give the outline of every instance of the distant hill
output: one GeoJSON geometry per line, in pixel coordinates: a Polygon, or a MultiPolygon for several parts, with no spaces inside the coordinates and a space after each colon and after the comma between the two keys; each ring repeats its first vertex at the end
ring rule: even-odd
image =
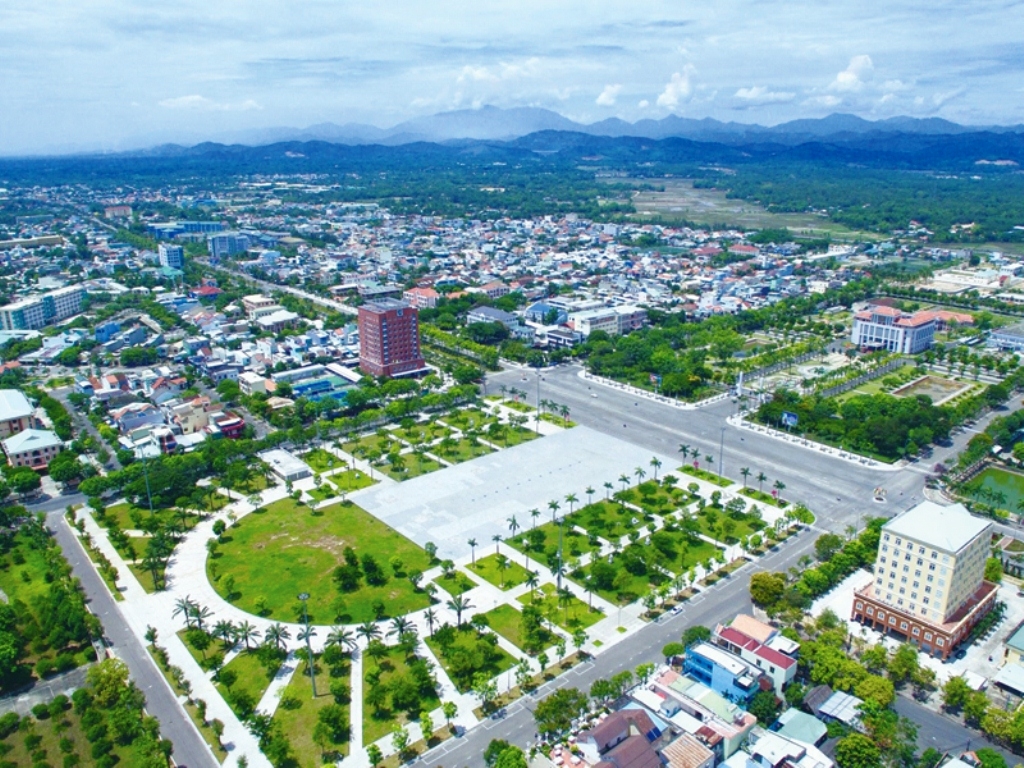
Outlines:
{"type": "Polygon", "coordinates": [[[219,143],[235,143],[256,146],[288,141],[325,141],[334,143],[399,145],[420,142],[443,142],[463,140],[486,140],[509,141],[541,131],[566,131],[598,136],[662,139],[674,137],[736,145],[767,141],[780,144],[795,145],[817,140],[846,140],[867,135],[890,136],[895,134],[936,135],[957,135],[980,132],[1001,133],[1024,133],[1024,125],[1006,126],[964,126],[939,118],[894,117],[874,122],[851,114],[834,114],[821,118],[796,120],[774,126],[721,121],[710,118],[696,119],[672,115],[658,120],[645,119],[632,123],[614,117],[589,124],[575,122],[551,110],[527,107],[504,109],[485,105],[481,108],[452,111],[408,120],[385,130],[371,125],[349,123],[342,125],[323,123],[302,129],[282,127],[229,133],[213,137],[219,143]]]}

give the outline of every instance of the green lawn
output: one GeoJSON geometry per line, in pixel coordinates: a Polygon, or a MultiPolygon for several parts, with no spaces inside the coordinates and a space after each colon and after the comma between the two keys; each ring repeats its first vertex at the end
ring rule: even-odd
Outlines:
{"type": "Polygon", "coordinates": [[[230,688],[217,681],[216,686],[221,695],[239,716],[243,714],[236,705],[236,697],[243,696],[254,706],[258,704],[280,666],[280,662],[269,668],[263,666],[255,652],[248,652],[242,649],[229,663],[225,665],[219,674],[228,679],[232,674],[236,677],[230,688]]]}
{"type": "Polygon", "coordinates": [[[619,539],[627,534],[637,530],[646,523],[642,515],[635,510],[612,501],[599,500],[578,510],[566,518],[568,523],[582,528],[589,533],[611,542],[619,539]]]}
{"type": "Polygon", "coordinates": [[[576,423],[571,420],[567,420],[560,416],[549,413],[542,413],[540,418],[543,421],[551,423],[566,429],[571,428],[576,426],[576,423]]]}
{"type": "Polygon", "coordinates": [[[513,427],[509,424],[497,438],[493,438],[488,434],[486,438],[493,443],[502,447],[512,447],[540,437],[534,430],[527,427],[513,427]]]}
{"type": "MultiPolygon", "coordinates": [[[[319,711],[326,705],[336,703],[330,692],[330,683],[338,678],[350,683],[351,673],[350,665],[346,663],[338,669],[340,677],[332,677],[332,671],[322,662],[317,663],[315,669],[317,697],[313,698],[308,665],[304,662],[299,662],[297,669],[281,695],[280,703],[272,718],[290,742],[300,768],[316,768],[321,765],[321,749],[313,742],[312,735],[319,711]]],[[[349,752],[349,742],[345,742],[331,746],[346,756],[349,752]]],[[[349,705],[345,702],[342,706],[349,715],[349,705]]]]}
{"type": "Polygon", "coordinates": [[[366,474],[357,469],[351,469],[328,476],[327,480],[336,486],[339,491],[344,492],[352,492],[375,484],[380,481],[373,480],[366,474]]]}
{"type": "MultiPolygon", "coordinates": [[[[157,591],[154,582],[153,572],[142,567],[141,561],[133,563],[128,563],[129,569],[146,592],[151,594],[157,591]]],[[[162,581],[164,576],[164,567],[157,568],[156,578],[162,581]]]]}
{"type": "Polygon", "coordinates": [[[652,536],[652,542],[657,542],[656,546],[663,556],[662,566],[677,574],[685,574],[694,566],[719,553],[720,549],[712,544],[701,539],[690,536],[675,524],[669,524],[666,528],[658,531],[652,536]]]}
{"type": "Polygon", "coordinates": [[[528,413],[532,413],[536,410],[531,406],[523,402],[519,402],[514,400],[506,400],[501,404],[505,407],[518,412],[526,414],[528,413]]]}
{"type": "MultiPolygon", "coordinates": [[[[188,629],[181,629],[176,634],[197,663],[205,670],[210,670],[210,659],[222,651],[222,645],[219,641],[211,639],[210,645],[204,652],[197,649],[190,643],[187,636],[188,629]]],[[[210,627],[204,622],[204,627],[208,632],[210,627]]]]}
{"type": "Polygon", "coordinates": [[[401,428],[393,430],[394,434],[411,444],[415,443],[418,439],[428,443],[451,434],[451,429],[442,424],[434,422],[435,423],[419,424],[407,429],[401,428]]]}
{"type": "Polygon", "coordinates": [[[443,465],[428,456],[418,456],[412,452],[401,455],[403,470],[399,471],[389,463],[385,462],[377,468],[393,479],[399,481],[406,480],[441,469],[443,465]]]}
{"type": "Polygon", "coordinates": [[[460,409],[445,415],[442,423],[449,425],[463,431],[470,429],[484,429],[491,423],[497,421],[497,418],[475,407],[460,409]]]}
{"type": "Polygon", "coordinates": [[[494,452],[491,448],[478,440],[474,446],[468,438],[463,438],[446,445],[443,441],[431,447],[430,453],[452,463],[459,463],[494,452]]]}
{"type": "Polygon", "coordinates": [[[775,499],[768,491],[762,491],[752,487],[741,489],[740,493],[754,500],[780,508],[785,508],[789,504],[784,500],[775,499]]]}
{"type": "Polygon", "coordinates": [[[425,696],[421,694],[417,700],[418,712],[393,711],[390,696],[385,704],[379,711],[374,709],[367,698],[373,676],[379,673],[380,683],[386,688],[394,684],[396,680],[411,677],[409,664],[418,657],[407,657],[399,647],[391,647],[387,656],[378,663],[368,657],[364,658],[363,669],[364,680],[363,689],[363,743],[367,745],[389,734],[395,725],[403,725],[423,711],[432,711],[440,706],[440,700],[435,692],[425,696]]]}
{"type": "Polygon", "coordinates": [[[646,481],[641,484],[616,493],[614,497],[640,507],[649,513],[663,516],[672,512],[689,501],[689,494],[681,488],[666,487],[654,481],[646,481]]]}
{"type": "Polygon", "coordinates": [[[453,597],[457,596],[477,586],[470,578],[460,571],[455,571],[454,576],[446,579],[443,575],[434,580],[434,583],[446,592],[453,597]]]}
{"type": "Polygon", "coordinates": [[[598,609],[591,610],[588,604],[573,595],[564,603],[559,601],[556,594],[556,587],[552,582],[541,585],[537,593],[528,593],[521,596],[518,601],[524,604],[537,604],[546,618],[570,634],[578,629],[586,629],[605,617],[598,609]]]}
{"type": "MultiPolygon", "coordinates": [[[[611,603],[625,605],[638,599],[648,592],[651,588],[667,581],[668,577],[660,571],[651,570],[646,573],[638,574],[632,573],[623,567],[623,552],[613,554],[611,564],[616,570],[616,587],[609,589],[596,589],[596,593],[611,603]]],[[[584,588],[589,577],[592,565],[589,564],[570,574],[570,578],[584,588]]]]}
{"type": "Polygon", "coordinates": [[[478,656],[476,668],[469,671],[474,676],[479,673],[484,673],[488,678],[492,678],[515,666],[516,661],[512,656],[496,644],[492,645],[486,640],[484,635],[465,623],[461,629],[457,630],[453,648],[448,655],[444,654],[435,637],[424,638],[457,688],[464,693],[471,689],[471,680],[462,678],[454,673],[450,657],[454,657],[459,649],[470,655],[478,656]],[[479,649],[486,646],[487,658],[479,658],[479,649]]]}
{"type": "Polygon", "coordinates": [[[700,528],[701,533],[718,541],[726,543],[735,543],[744,537],[760,531],[764,528],[764,523],[757,518],[750,514],[730,515],[724,510],[716,510],[712,513],[710,508],[706,508],[698,513],[695,518],[700,528]],[[708,518],[709,513],[714,515],[716,519],[714,532],[708,518]],[[731,522],[732,531],[727,535],[725,529],[727,525],[726,520],[731,522]]]}
{"type": "MultiPolygon", "coordinates": [[[[526,641],[523,635],[522,624],[522,612],[509,605],[503,604],[482,615],[486,618],[489,628],[526,653],[526,641]]],[[[544,643],[545,648],[554,643],[554,637],[545,630],[546,639],[544,643]]]]}
{"type": "Polygon", "coordinates": [[[530,572],[521,565],[509,559],[507,567],[503,570],[498,567],[498,555],[491,554],[484,557],[476,559],[476,563],[467,566],[472,573],[505,590],[513,588],[526,582],[530,572]]]}
{"type": "Polygon", "coordinates": [[[323,448],[316,448],[300,456],[301,460],[308,464],[316,473],[322,473],[342,466],[344,462],[333,453],[323,448]]]}
{"type": "Polygon", "coordinates": [[[714,472],[707,471],[706,469],[696,469],[691,465],[680,466],[678,471],[690,476],[695,477],[723,488],[733,484],[734,482],[723,476],[721,478],[714,472]]]}
{"type": "Polygon", "coordinates": [[[347,442],[343,444],[343,450],[351,455],[366,458],[367,454],[374,450],[380,450],[382,455],[387,454],[392,448],[397,449],[401,449],[405,447],[398,441],[393,439],[392,435],[389,433],[383,436],[379,436],[375,434],[362,437],[356,440],[347,442]]]}
{"type": "Polygon", "coordinates": [[[311,595],[307,605],[312,623],[359,623],[374,619],[373,603],[381,600],[388,616],[402,615],[428,606],[429,599],[425,592],[415,590],[404,574],[416,570],[425,571],[430,565],[427,555],[421,548],[354,504],[336,504],[312,514],[308,507],[300,507],[287,498],[242,518],[236,526],[229,529],[218,556],[207,562],[208,575],[220,595],[224,595],[224,578],[230,575],[235,579],[233,603],[244,610],[258,615],[257,601],[262,598],[266,604],[265,616],[293,622],[300,615],[301,605],[296,596],[306,590],[311,595]],[[362,578],[356,591],[341,593],[332,578],[332,572],[342,562],[343,550],[351,546],[359,556],[373,555],[388,580],[384,585],[370,586],[362,578]],[[396,576],[388,562],[394,555],[402,560],[403,573],[396,576]],[[217,579],[209,573],[212,563],[216,566],[217,579]]]}
{"type": "MultiPolygon", "coordinates": [[[[504,542],[526,555],[528,542],[530,545],[529,554],[530,558],[544,562],[557,554],[559,541],[559,525],[549,522],[520,533],[504,542]]],[[[589,551],[591,547],[588,536],[574,529],[572,517],[568,517],[562,527],[562,544],[564,557],[577,557],[589,551]]]]}
{"type": "Polygon", "coordinates": [[[165,528],[172,523],[176,524],[184,522],[187,528],[191,529],[199,520],[198,516],[191,514],[182,515],[177,508],[154,509],[153,513],[149,512],[148,508],[138,507],[128,503],[120,503],[111,506],[106,509],[102,519],[97,518],[97,522],[108,527],[115,526],[123,530],[146,530],[151,532],[165,528]]]}

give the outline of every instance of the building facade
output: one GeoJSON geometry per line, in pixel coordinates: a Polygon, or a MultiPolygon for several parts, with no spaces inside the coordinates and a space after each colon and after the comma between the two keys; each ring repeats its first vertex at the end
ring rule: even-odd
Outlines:
{"type": "Polygon", "coordinates": [[[882,528],[873,581],[855,592],[852,618],[882,632],[903,637],[927,653],[946,659],[996,603],[996,585],[984,580],[984,569],[989,550],[990,523],[973,516],[960,504],[944,507],[929,501],[924,501],[889,521],[882,528]]]}
{"type": "Polygon", "coordinates": [[[179,270],[184,268],[184,246],[161,243],[158,247],[158,252],[159,262],[161,266],[179,270]]]}
{"type": "Polygon", "coordinates": [[[27,467],[38,470],[44,470],[50,461],[59,453],[63,446],[61,441],[54,432],[47,430],[39,430],[30,428],[4,439],[2,445],[9,465],[17,467],[27,467]]]}
{"type": "Polygon", "coordinates": [[[85,293],[81,286],[69,286],[37,296],[27,298],[0,308],[0,324],[3,330],[38,330],[79,313],[85,293]]]}
{"type": "Polygon", "coordinates": [[[425,369],[425,363],[420,348],[418,317],[418,310],[401,301],[395,300],[382,300],[359,307],[358,321],[360,345],[360,368],[369,375],[390,377],[413,374],[425,369]]]}
{"type": "Polygon", "coordinates": [[[858,347],[868,349],[880,349],[907,354],[914,354],[924,351],[932,345],[936,328],[936,319],[933,313],[923,313],[907,314],[895,308],[886,306],[872,306],[855,314],[851,335],[851,342],[858,347]]]}

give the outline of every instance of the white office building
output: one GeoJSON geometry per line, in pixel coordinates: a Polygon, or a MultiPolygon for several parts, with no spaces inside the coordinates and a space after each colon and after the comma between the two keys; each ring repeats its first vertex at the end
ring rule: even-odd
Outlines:
{"type": "Polygon", "coordinates": [[[872,306],[855,314],[851,335],[851,341],[856,347],[874,350],[880,349],[907,354],[914,354],[924,351],[932,345],[936,328],[936,321],[933,313],[923,313],[907,314],[893,307],[883,306],[872,306]]]}

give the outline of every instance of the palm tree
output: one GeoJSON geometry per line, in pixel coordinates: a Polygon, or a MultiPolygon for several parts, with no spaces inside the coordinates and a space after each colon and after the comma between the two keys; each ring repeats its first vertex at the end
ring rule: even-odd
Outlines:
{"type": "Polygon", "coordinates": [[[502,536],[500,534],[496,534],[492,536],[492,540],[495,544],[495,554],[497,555],[499,552],[499,544],[502,540],[502,536]]]}
{"type": "Polygon", "coordinates": [[[706,456],[705,454],[705,459],[709,467],[713,467],[714,463],[714,459],[713,455],[709,454],[707,454],[706,456]]]}
{"type": "Polygon", "coordinates": [[[638,466],[634,469],[634,474],[637,478],[637,484],[639,485],[643,480],[646,476],[646,472],[643,468],[638,466]]]}
{"type": "Polygon", "coordinates": [[[264,636],[265,642],[273,644],[279,651],[284,646],[286,641],[291,637],[288,629],[280,623],[276,623],[269,626],[266,630],[264,636]]]}
{"type": "Polygon", "coordinates": [[[573,512],[574,504],[578,502],[578,498],[575,493],[570,493],[565,496],[565,501],[569,504],[570,508],[570,516],[573,512]]]}
{"type": "Polygon", "coordinates": [[[216,623],[211,633],[213,637],[220,639],[223,642],[225,649],[234,643],[236,635],[236,629],[234,624],[227,620],[221,620],[216,623]]]}
{"type": "MultiPolygon", "coordinates": [[[[355,648],[356,644],[352,631],[340,626],[333,626],[327,636],[326,643],[326,647],[340,647],[349,652],[355,648]]],[[[270,629],[266,630],[269,634],[270,629]]]]}
{"type": "Polygon", "coordinates": [[[682,454],[684,458],[684,462],[689,456],[691,452],[691,447],[686,444],[680,444],[678,451],[682,454]]]}
{"type": "Polygon", "coordinates": [[[437,615],[433,608],[429,608],[424,614],[424,618],[428,625],[428,629],[431,637],[433,633],[434,624],[437,620],[437,615]]]}
{"type": "Polygon", "coordinates": [[[552,515],[552,523],[556,522],[555,521],[555,517],[557,512],[560,508],[560,504],[557,500],[553,500],[548,502],[548,507],[551,511],[552,515]]]}
{"type": "MultiPolygon", "coordinates": [[[[316,629],[312,625],[306,624],[300,630],[297,634],[296,639],[301,642],[311,642],[317,635],[316,629]]],[[[312,657],[309,661],[310,667],[314,666],[312,657]]]]}
{"type": "Polygon", "coordinates": [[[537,573],[533,571],[530,571],[525,582],[529,589],[531,594],[531,603],[535,602],[535,596],[536,590],[539,584],[539,578],[537,573]]]}
{"type": "Polygon", "coordinates": [[[588,485],[585,491],[586,496],[587,494],[588,500],[588,506],[592,504],[592,497],[596,490],[591,486],[588,485]]]}
{"type": "Polygon", "coordinates": [[[509,529],[513,538],[514,538],[520,526],[517,520],[515,515],[512,515],[507,521],[509,529]]]}
{"type": "Polygon", "coordinates": [[[181,615],[184,619],[186,623],[186,628],[191,628],[191,622],[193,611],[196,605],[188,596],[177,600],[175,604],[175,608],[171,618],[181,615]]]}
{"type": "Polygon", "coordinates": [[[610,492],[614,489],[614,485],[611,481],[607,481],[603,483],[603,485],[606,491],[606,502],[610,497],[610,492]]]}
{"type": "Polygon", "coordinates": [[[260,634],[256,627],[246,620],[241,623],[237,626],[237,635],[239,639],[243,641],[247,651],[250,650],[250,641],[258,641],[260,634]]]}
{"type": "Polygon", "coordinates": [[[558,407],[559,414],[563,419],[566,424],[567,424],[570,411],[569,407],[563,404],[558,407]]]}
{"type": "Polygon", "coordinates": [[[203,629],[203,622],[211,617],[212,613],[209,608],[200,606],[194,603],[192,605],[192,617],[196,622],[197,627],[201,630],[203,629]]]}
{"type": "Polygon", "coordinates": [[[744,488],[748,487],[747,486],[747,480],[750,474],[751,474],[751,470],[747,467],[742,467],[740,473],[743,478],[744,484],[744,488]]]}
{"type": "Polygon", "coordinates": [[[785,489],[786,485],[780,480],[776,480],[773,485],[773,487],[777,492],[777,498],[781,501],[781,492],[785,489]]]}
{"type": "Polygon", "coordinates": [[[623,491],[625,491],[628,486],[630,481],[628,475],[623,474],[617,479],[623,486],[623,491]]]}
{"type": "Polygon", "coordinates": [[[500,573],[501,581],[501,586],[503,589],[505,584],[504,579],[504,572],[507,568],[509,564],[508,558],[503,555],[498,555],[496,559],[496,563],[500,573]]]}
{"type": "Polygon", "coordinates": [[[762,472],[759,472],[756,478],[759,483],[759,493],[763,493],[763,482],[768,479],[766,475],[762,472]]]}
{"type": "Polygon", "coordinates": [[[411,621],[404,617],[394,617],[391,621],[392,627],[387,633],[387,637],[397,636],[400,641],[404,640],[409,633],[414,630],[414,626],[411,621]]]}
{"type": "Polygon", "coordinates": [[[534,508],[530,510],[530,515],[532,519],[532,528],[535,528],[537,519],[540,516],[541,512],[538,508],[534,508]]]}
{"type": "Polygon", "coordinates": [[[457,623],[461,628],[462,620],[462,613],[472,608],[473,607],[467,598],[462,595],[458,595],[447,601],[446,606],[451,610],[455,611],[457,615],[457,623]]]}
{"type": "Polygon", "coordinates": [[[475,565],[475,548],[477,545],[477,540],[474,538],[470,538],[467,543],[471,547],[472,565],[475,565]]]}
{"type": "Polygon", "coordinates": [[[368,621],[357,627],[355,631],[356,634],[361,637],[368,643],[373,640],[381,638],[381,629],[373,622],[368,621]]]}
{"type": "Polygon", "coordinates": [[[654,480],[657,481],[658,475],[658,471],[662,465],[661,460],[656,457],[652,457],[649,464],[654,470],[654,480]]]}

